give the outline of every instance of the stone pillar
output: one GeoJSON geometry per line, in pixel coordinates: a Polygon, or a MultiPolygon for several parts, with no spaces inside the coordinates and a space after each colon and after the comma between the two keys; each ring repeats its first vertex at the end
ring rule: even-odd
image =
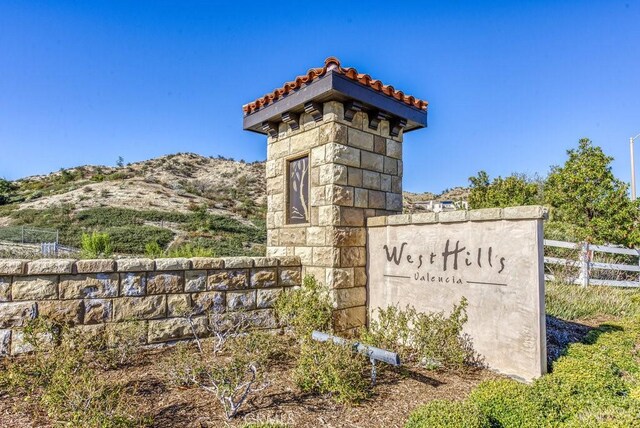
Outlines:
{"type": "Polygon", "coordinates": [[[353,69],[342,69],[337,60],[329,58],[322,69],[314,69],[270,94],[245,106],[244,128],[267,134],[267,256],[297,256],[301,259],[304,275],[312,275],[331,289],[335,309],[334,320],[336,330],[342,333],[366,324],[367,283],[366,218],[375,216],[402,213],[402,132],[426,126],[426,102],[405,95],[372,79],[366,80],[353,69]]]}
{"type": "Polygon", "coordinates": [[[328,285],[332,290],[336,310],[334,315],[337,330],[345,330],[363,325],[366,319],[366,217],[400,213],[402,209],[402,133],[394,137],[389,135],[389,121],[383,120],[375,130],[370,128],[366,113],[357,112],[351,121],[344,120],[344,105],[336,100],[324,103],[322,120],[317,122],[308,114],[303,114],[299,128],[293,131],[284,123],[280,125],[278,135],[268,138],[267,159],[267,194],[268,202],[267,225],[268,235],[267,256],[299,256],[303,265],[303,272],[328,285]],[[287,183],[292,178],[287,176],[288,161],[309,155],[309,222],[302,224],[287,224],[287,183]]]}

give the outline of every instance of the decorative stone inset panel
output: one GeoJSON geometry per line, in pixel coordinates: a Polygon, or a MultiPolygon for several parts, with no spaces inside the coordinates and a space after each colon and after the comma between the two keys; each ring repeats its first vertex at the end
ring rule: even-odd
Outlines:
{"type": "Polygon", "coordinates": [[[309,223],[310,216],[309,213],[309,157],[305,156],[300,158],[288,161],[288,201],[287,224],[300,224],[309,223]]]}

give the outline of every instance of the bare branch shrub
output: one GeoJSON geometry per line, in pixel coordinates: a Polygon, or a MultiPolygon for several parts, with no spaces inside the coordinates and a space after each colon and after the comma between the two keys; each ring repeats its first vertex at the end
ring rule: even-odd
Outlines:
{"type": "Polygon", "coordinates": [[[184,344],[178,346],[169,362],[169,378],[172,383],[185,386],[194,385],[214,395],[221,405],[228,419],[232,419],[251,395],[265,388],[268,384],[264,375],[265,368],[274,357],[283,353],[277,339],[273,335],[252,329],[257,323],[251,313],[243,312],[234,312],[224,313],[214,310],[206,311],[208,339],[201,337],[194,321],[195,314],[199,312],[196,308],[194,312],[184,315],[192,329],[195,339],[196,349],[184,344]]]}
{"type": "Polygon", "coordinates": [[[63,426],[76,427],[122,427],[145,426],[150,422],[146,418],[135,415],[134,406],[131,399],[120,386],[112,386],[100,378],[96,369],[100,367],[103,351],[103,339],[95,336],[87,336],[61,325],[50,322],[43,318],[38,318],[28,323],[24,330],[24,342],[33,350],[30,354],[11,359],[0,374],[0,387],[12,393],[29,396],[32,404],[39,406],[54,420],[63,426]]]}

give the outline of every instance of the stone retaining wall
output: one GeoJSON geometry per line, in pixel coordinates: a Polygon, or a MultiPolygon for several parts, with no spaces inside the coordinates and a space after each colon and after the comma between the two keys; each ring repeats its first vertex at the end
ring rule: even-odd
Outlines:
{"type": "Polygon", "coordinates": [[[122,322],[134,321],[141,324],[145,333],[145,343],[151,344],[191,337],[190,326],[180,314],[193,310],[196,328],[206,332],[206,310],[250,311],[258,328],[277,328],[272,307],[275,299],[285,288],[301,285],[301,263],[298,257],[264,257],[252,258],[231,258],[122,259],[84,260],[44,259],[31,261],[23,260],[0,259],[0,356],[13,355],[27,350],[23,340],[22,328],[28,320],[41,316],[94,332],[101,329],[117,329],[122,322]]]}

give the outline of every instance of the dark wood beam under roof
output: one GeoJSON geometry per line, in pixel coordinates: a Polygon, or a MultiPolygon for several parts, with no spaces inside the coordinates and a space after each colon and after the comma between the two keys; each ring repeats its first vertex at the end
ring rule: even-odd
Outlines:
{"type": "MultiPolygon", "coordinates": [[[[340,67],[339,61],[334,58],[328,58],[323,68],[309,70],[306,76],[302,76],[269,94],[243,107],[245,114],[243,121],[243,129],[265,134],[273,133],[272,123],[284,122],[297,125],[297,117],[306,111],[314,114],[314,119],[319,120],[318,107],[321,103],[329,101],[339,101],[345,104],[357,106],[358,110],[372,114],[375,120],[388,119],[396,131],[401,128],[406,132],[427,126],[427,102],[404,94],[391,86],[383,85],[380,81],[372,79],[367,75],[360,74],[354,69],[340,67]],[[268,122],[272,127],[263,125],[268,122]]],[[[350,113],[345,105],[345,119],[349,120],[350,113]]]]}

